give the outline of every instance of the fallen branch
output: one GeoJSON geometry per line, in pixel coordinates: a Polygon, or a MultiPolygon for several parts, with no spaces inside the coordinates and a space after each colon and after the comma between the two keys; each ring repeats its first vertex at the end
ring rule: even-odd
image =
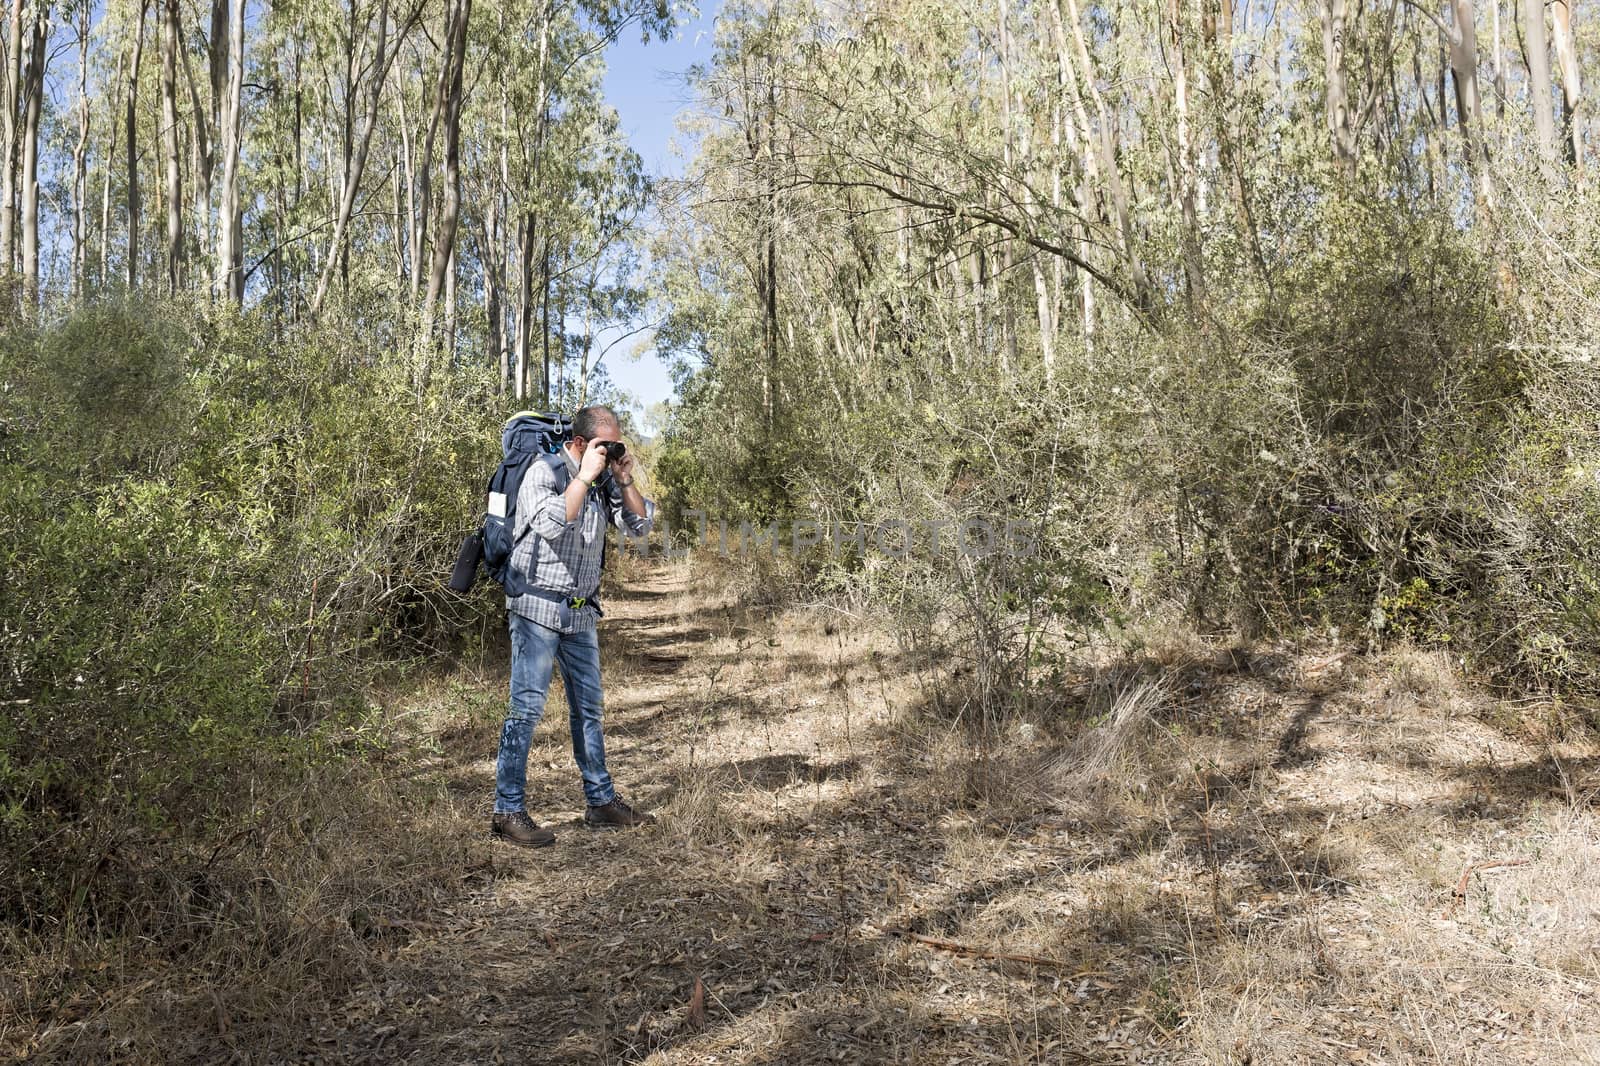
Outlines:
{"type": "MultiPolygon", "coordinates": [[[[996,951],[923,935],[898,927],[878,927],[885,935],[907,939],[931,947],[976,958],[1016,962],[1062,969],[1066,969],[1068,965],[1065,961],[1028,954],[996,951]]],[[[1101,971],[1082,971],[1072,976],[1087,976],[1101,971]]]]}
{"type": "Polygon", "coordinates": [[[310,666],[313,643],[317,589],[320,575],[316,575],[313,581],[308,612],[306,641],[304,654],[303,673],[302,704],[309,701],[310,666]]]}
{"type": "Polygon", "coordinates": [[[1306,677],[1316,676],[1340,664],[1351,655],[1353,651],[1347,650],[1322,660],[1314,662],[1302,668],[1302,674],[1306,677]]]}
{"type": "Polygon", "coordinates": [[[1470,864],[1465,868],[1452,891],[1452,900],[1440,917],[1450,918],[1454,911],[1466,898],[1471,877],[1475,873],[1497,868],[1517,867],[1527,865],[1531,860],[1525,859],[1494,860],[1470,864]]]}

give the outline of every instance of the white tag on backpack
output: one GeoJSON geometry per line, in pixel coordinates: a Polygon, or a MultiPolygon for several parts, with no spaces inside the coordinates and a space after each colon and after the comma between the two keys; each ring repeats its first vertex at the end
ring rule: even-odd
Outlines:
{"type": "Polygon", "coordinates": [[[488,495],[488,512],[490,516],[502,518],[507,515],[507,497],[505,493],[491,492],[488,495]]]}

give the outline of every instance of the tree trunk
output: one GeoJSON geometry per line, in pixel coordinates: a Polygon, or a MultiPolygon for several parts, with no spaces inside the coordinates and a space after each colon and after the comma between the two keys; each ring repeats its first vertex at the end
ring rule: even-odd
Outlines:
{"type": "Polygon", "coordinates": [[[403,89],[395,94],[402,157],[401,162],[404,171],[405,193],[405,271],[402,275],[402,283],[415,276],[418,253],[416,215],[417,210],[416,189],[416,168],[413,158],[413,148],[405,105],[405,94],[403,89]]]}
{"type": "MultiPolygon", "coordinates": [[[[565,328],[569,308],[570,284],[560,291],[559,302],[555,315],[557,326],[561,333],[561,340],[557,350],[554,368],[555,376],[553,390],[549,383],[550,375],[550,365],[547,347],[546,366],[547,394],[554,398],[559,398],[565,395],[565,387],[567,383],[566,371],[565,348],[566,337],[565,328]]],[[[547,296],[546,305],[547,324],[546,333],[546,343],[549,343],[548,317],[549,311],[549,300],[547,296]]],[[[570,270],[571,264],[564,261],[563,267],[570,270]]],[[[550,405],[551,400],[547,398],[546,407],[550,405]]]]}
{"type": "MultiPolygon", "coordinates": [[[[484,257],[496,265],[490,275],[494,280],[494,314],[490,315],[491,337],[499,357],[499,394],[506,395],[510,392],[511,347],[506,329],[506,305],[510,289],[510,204],[506,201],[510,187],[510,166],[509,99],[506,92],[506,78],[501,73],[501,124],[499,131],[499,180],[490,199],[490,210],[493,217],[490,229],[490,246],[484,257]]],[[[506,14],[501,10],[501,33],[506,29],[506,14]]]]}
{"type": "Polygon", "coordinates": [[[1199,229],[1196,202],[1196,168],[1190,124],[1190,91],[1183,16],[1183,0],[1167,0],[1167,39],[1171,49],[1169,69],[1173,75],[1177,146],[1178,205],[1183,219],[1182,250],[1191,309],[1198,309],[1204,302],[1204,278],[1198,239],[1199,229]]]}
{"type": "Polygon", "coordinates": [[[229,0],[228,79],[220,129],[223,158],[223,179],[219,207],[219,237],[216,270],[216,287],[220,298],[242,305],[243,291],[242,250],[242,206],[239,191],[239,172],[242,141],[242,108],[244,53],[244,0],[229,0]]]}
{"type": "Polygon", "coordinates": [[[594,329],[595,292],[599,282],[597,258],[595,269],[591,271],[585,282],[584,291],[584,336],[579,360],[576,407],[580,408],[588,404],[588,380],[593,349],[594,329]]]}
{"type": "Polygon", "coordinates": [[[144,21],[149,0],[140,0],[132,60],[128,73],[128,91],[124,116],[124,131],[126,152],[127,196],[127,222],[128,228],[126,280],[129,289],[136,289],[138,284],[139,262],[140,200],[138,179],[137,116],[137,95],[139,74],[142,58],[144,21]]]}
{"type": "MultiPolygon", "coordinates": [[[[542,298],[541,302],[543,363],[542,380],[543,406],[548,409],[552,402],[551,373],[551,353],[550,349],[551,335],[550,323],[551,285],[550,255],[551,251],[550,240],[547,232],[542,243],[543,247],[541,274],[542,298]]],[[[561,351],[564,352],[564,326],[563,329],[563,343],[561,351]]]]}
{"type": "Polygon", "coordinates": [[[167,217],[167,292],[175,295],[183,287],[183,212],[182,177],[177,99],[177,67],[180,36],[179,20],[180,16],[179,0],[166,0],[163,24],[161,90],[163,136],[162,141],[166,167],[165,190],[167,217]]]}
{"type": "Polygon", "coordinates": [[[1326,84],[1325,109],[1326,123],[1336,164],[1346,177],[1353,177],[1356,169],[1357,153],[1343,60],[1346,35],[1346,0],[1322,0],[1319,10],[1322,32],[1326,84]]]}
{"type": "Polygon", "coordinates": [[[516,312],[513,393],[519,402],[526,399],[531,349],[532,301],[532,282],[534,250],[534,215],[525,212],[518,224],[519,287],[516,312]]]}
{"type": "Polygon", "coordinates": [[[432,270],[424,306],[422,335],[425,342],[431,344],[436,305],[444,289],[453,257],[461,207],[460,172],[460,133],[467,29],[470,16],[471,0],[456,0],[451,26],[453,31],[447,45],[446,66],[448,92],[444,100],[445,172],[444,200],[441,210],[437,237],[434,243],[432,270]]]}
{"type": "MultiPolygon", "coordinates": [[[[356,68],[361,52],[358,42],[357,17],[361,4],[352,0],[345,11],[344,60],[342,99],[345,105],[340,108],[340,163],[330,204],[342,205],[342,191],[347,188],[353,165],[358,77],[356,68]]],[[[328,261],[337,263],[343,296],[349,297],[349,260],[347,243],[337,243],[329,250],[328,261]]]]}
{"type": "Polygon", "coordinates": [[[1540,153],[1549,177],[1549,169],[1556,156],[1556,138],[1553,117],[1552,86],[1545,18],[1544,0],[1522,0],[1525,42],[1529,80],[1530,100],[1540,153]]]}
{"type": "Polygon", "coordinates": [[[125,53],[119,50],[115,86],[115,92],[111,113],[114,118],[107,124],[110,132],[102,173],[99,284],[103,286],[110,284],[109,257],[111,222],[111,188],[114,169],[113,162],[117,152],[119,125],[114,116],[120,111],[124,80],[125,53]]]}
{"type": "MultiPolygon", "coordinates": [[[[291,169],[294,183],[291,209],[297,213],[304,196],[305,151],[304,144],[304,107],[303,58],[302,45],[304,34],[302,22],[302,33],[297,35],[293,51],[292,76],[294,85],[293,130],[293,165],[291,169]]],[[[303,283],[301,261],[297,256],[291,263],[292,285],[295,299],[289,304],[292,316],[297,318],[300,307],[303,302],[303,283]]]]}
{"type": "MultiPolygon", "coordinates": [[[[1006,198],[1013,200],[1017,198],[1010,188],[1014,183],[1014,168],[1019,165],[1014,151],[1015,119],[1013,111],[1011,69],[1012,65],[1008,7],[1007,0],[997,0],[997,30],[1001,87],[1001,123],[1002,173],[999,184],[1006,198]]],[[[1002,339],[998,348],[1002,379],[1009,379],[1017,360],[1017,332],[1013,302],[1002,294],[1000,300],[1002,339]]],[[[1007,235],[1002,241],[1002,267],[1000,273],[1001,284],[1011,277],[1015,259],[1015,239],[1007,235]]]]}
{"type": "Polygon", "coordinates": [[[213,123],[208,117],[200,96],[187,49],[181,50],[189,93],[194,135],[192,164],[195,176],[194,189],[194,216],[200,228],[199,245],[202,260],[210,255],[214,242],[211,220],[211,184],[214,159],[215,141],[212,135],[213,123]]]}
{"type": "Polygon", "coordinates": [[[87,67],[89,50],[89,5],[83,4],[79,11],[79,136],[73,153],[73,245],[71,291],[74,296],[82,296],[86,289],[87,254],[85,246],[86,237],[87,151],[90,134],[90,122],[87,67]]]}
{"type": "MultiPolygon", "coordinates": [[[[1052,257],[1050,280],[1046,282],[1037,254],[1032,259],[1039,324],[1041,362],[1047,383],[1053,381],[1055,366],[1054,342],[1060,316],[1065,265],[1061,257],[1052,257]]],[[[1064,104],[1060,91],[1058,66],[1057,95],[1049,104],[1051,203],[1051,218],[1056,221],[1062,217],[1064,198],[1062,135],[1064,104]]],[[[1041,42],[1047,35],[1040,33],[1041,42]]]]}
{"type": "Polygon", "coordinates": [[[1478,179],[1478,195],[1485,206],[1493,208],[1491,177],[1487,166],[1481,103],[1477,74],[1478,58],[1475,27],[1475,13],[1472,0],[1451,0],[1455,23],[1454,34],[1448,41],[1453,80],[1456,88],[1457,105],[1469,169],[1478,179]]]}
{"type": "Polygon", "coordinates": [[[1563,95],[1563,112],[1569,162],[1581,170],[1582,164],[1582,126],[1579,111],[1581,92],[1579,65],[1572,25],[1573,0],[1552,0],[1555,47],[1561,72],[1563,95]]]}
{"type": "Polygon", "coordinates": [[[22,198],[21,208],[22,224],[24,295],[30,309],[37,307],[40,295],[39,224],[39,128],[45,84],[45,70],[47,59],[49,9],[47,3],[36,7],[29,51],[28,73],[26,81],[23,156],[20,178],[22,198]]]}
{"type": "MultiPolygon", "coordinates": [[[[197,92],[195,96],[196,127],[206,129],[205,140],[201,147],[201,166],[198,175],[201,193],[204,198],[201,215],[204,238],[202,258],[220,254],[224,224],[213,210],[213,197],[218,148],[223,139],[222,129],[228,74],[231,0],[211,0],[211,14],[207,45],[207,78],[210,90],[206,121],[200,121],[201,112],[197,92]]],[[[298,157],[299,121],[299,39],[293,45],[296,109],[294,134],[296,150],[294,171],[297,187],[299,182],[298,157]]],[[[214,291],[215,284],[206,286],[214,291]]]]}
{"type": "Polygon", "coordinates": [[[484,308],[486,321],[485,337],[486,353],[489,362],[498,368],[498,395],[506,395],[509,379],[509,370],[500,322],[502,317],[501,305],[503,288],[500,273],[500,262],[498,258],[500,220],[498,199],[491,194],[487,199],[487,216],[482,224],[480,234],[484,308]]]}
{"type": "MultiPolygon", "coordinates": [[[[535,135],[533,170],[533,194],[544,207],[543,166],[545,141],[549,116],[549,102],[546,92],[546,67],[548,55],[549,4],[541,6],[537,88],[538,120],[535,135]]],[[[540,287],[542,370],[540,390],[544,407],[548,409],[551,402],[549,344],[550,274],[549,213],[545,210],[546,228],[540,236],[541,258],[540,287]]],[[[520,380],[519,388],[527,389],[527,360],[530,354],[532,314],[531,301],[531,283],[532,261],[535,238],[536,215],[530,210],[525,217],[526,224],[522,262],[523,278],[523,312],[520,380]]]]}
{"type": "Polygon", "coordinates": [[[208,74],[211,91],[210,102],[210,119],[213,128],[220,127],[223,117],[224,98],[228,76],[231,0],[211,0],[211,21],[208,40],[208,74]]]}
{"type": "Polygon", "coordinates": [[[459,241],[454,243],[447,268],[443,297],[444,307],[444,330],[445,348],[451,368],[455,367],[456,349],[456,336],[458,309],[456,287],[457,281],[459,241]]]}
{"type": "Polygon", "coordinates": [[[1496,98],[1497,116],[1503,120],[1505,112],[1506,90],[1504,56],[1501,32],[1501,0],[1493,0],[1493,83],[1496,98]]]}
{"type": "Polygon", "coordinates": [[[428,226],[431,207],[431,167],[434,142],[447,100],[451,62],[455,7],[453,3],[451,10],[451,21],[447,23],[445,39],[445,52],[441,57],[440,75],[420,158],[416,168],[417,176],[417,211],[412,243],[414,254],[412,266],[411,290],[413,302],[422,295],[423,260],[425,253],[425,243],[429,238],[428,226]]]}
{"type": "MultiPolygon", "coordinates": [[[[396,295],[403,290],[406,277],[406,242],[409,232],[409,222],[406,217],[405,184],[405,165],[398,151],[394,159],[393,176],[394,214],[394,242],[396,261],[396,295]]],[[[397,298],[395,310],[397,314],[402,310],[402,302],[397,298]]]]}
{"type": "Polygon", "coordinates": [[[4,139],[3,176],[0,180],[0,276],[9,275],[16,267],[16,220],[17,190],[16,171],[20,154],[21,132],[17,121],[21,111],[23,38],[22,33],[22,18],[23,0],[13,0],[10,13],[7,49],[5,55],[4,90],[4,139]]]}
{"type": "MultiPolygon", "coordinates": [[[[499,359],[500,394],[504,397],[510,390],[512,339],[507,333],[505,304],[509,293],[511,270],[511,252],[508,193],[510,188],[509,171],[509,100],[503,73],[500,83],[499,180],[491,201],[495,209],[491,238],[493,245],[491,256],[500,266],[496,273],[497,291],[496,313],[491,316],[491,327],[499,359]]],[[[500,27],[503,34],[504,14],[502,9],[500,16],[500,27]]]]}
{"type": "MultiPolygon", "coordinates": [[[[1051,36],[1056,52],[1058,86],[1064,97],[1063,109],[1070,107],[1070,114],[1063,114],[1062,125],[1069,149],[1077,156],[1082,173],[1073,190],[1079,217],[1079,256],[1085,263],[1089,262],[1092,251],[1090,222],[1096,215],[1096,199],[1099,182],[1096,155],[1089,143],[1091,133],[1087,116],[1077,84],[1061,11],[1057,3],[1048,3],[1051,36]]],[[[1093,354],[1096,314],[1093,279],[1088,271],[1079,269],[1080,294],[1079,299],[1083,336],[1087,352],[1093,354]]]]}

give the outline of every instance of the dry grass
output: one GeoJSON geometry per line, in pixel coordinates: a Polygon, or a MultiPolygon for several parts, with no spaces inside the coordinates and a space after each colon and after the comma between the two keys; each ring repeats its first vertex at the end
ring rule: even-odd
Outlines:
{"type": "Polygon", "coordinates": [[[304,931],[278,956],[259,946],[143,985],[121,970],[93,1005],[52,1005],[35,994],[10,1031],[49,1029],[35,1053],[53,1059],[336,1061],[806,1064],[827,1062],[1486,1063],[1598,1061],[1600,826],[1593,806],[1600,756],[1580,733],[1539,731],[1459,678],[1444,658],[1404,649],[1370,661],[1337,653],[1212,647],[1186,634],[1148,641],[1138,661],[1098,652],[1053,700],[986,737],[931,714],[944,675],[919,668],[880,633],[834,610],[778,610],[718,572],[635,568],[603,625],[611,764],[625,792],[662,815],[659,827],[627,836],[585,833],[562,713],[546,715],[530,758],[530,809],[560,835],[556,848],[525,854],[484,840],[505,667],[496,661],[413,696],[407,707],[433,747],[397,753],[386,781],[410,774],[405,793],[355,790],[335,801],[347,827],[272,876],[297,887],[261,907],[261,920],[304,931]],[[1464,900],[1451,893],[1466,868],[1493,859],[1527,861],[1472,873],[1464,900]],[[386,799],[441,796],[436,807],[383,813],[386,799]],[[217,975],[217,1008],[196,974],[217,975]]]}
{"type": "Polygon", "coordinates": [[[428,751],[413,741],[349,762],[288,774],[266,770],[256,777],[260,792],[239,798],[257,810],[251,828],[193,852],[126,833],[109,852],[99,893],[114,902],[96,907],[91,892],[77,927],[46,914],[32,934],[6,929],[0,942],[0,1057],[67,1062],[152,1062],[248,1059],[319,1022],[330,1000],[372,980],[396,951],[431,924],[429,918],[484,878],[489,852],[486,842],[462,831],[446,792],[417,775],[428,751]],[[117,924],[123,935],[107,936],[92,923],[117,924]]]}

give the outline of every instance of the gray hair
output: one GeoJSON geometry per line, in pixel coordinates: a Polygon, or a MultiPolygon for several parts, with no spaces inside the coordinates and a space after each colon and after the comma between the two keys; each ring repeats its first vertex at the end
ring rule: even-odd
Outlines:
{"type": "Polygon", "coordinates": [[[582,408],[575,413],[573,424],[573,434],[588,439],[594,439],[600,422],[606,417],[620,425],[620,420],[614,410],[605,405],[590,405],[582,408]]]}

